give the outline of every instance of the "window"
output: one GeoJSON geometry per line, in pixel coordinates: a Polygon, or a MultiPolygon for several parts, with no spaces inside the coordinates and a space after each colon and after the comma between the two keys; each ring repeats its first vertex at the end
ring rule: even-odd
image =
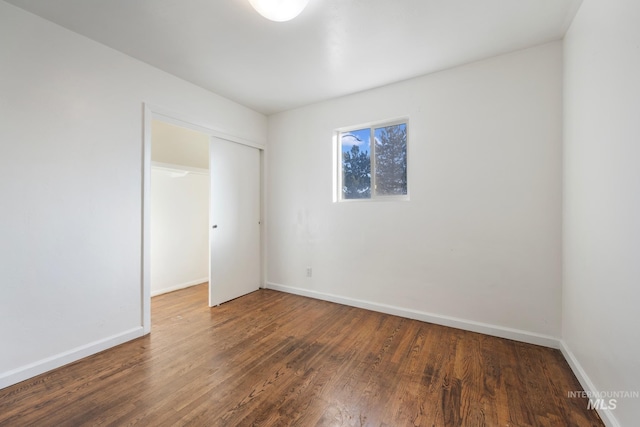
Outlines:
{"type": "Polygon", "coordinates": [[[338,132],[339,163],[338,168],[338,200],[368,199],[407,199],[407,121],[380,124],[375,126],[351,129],[338,132]]]}

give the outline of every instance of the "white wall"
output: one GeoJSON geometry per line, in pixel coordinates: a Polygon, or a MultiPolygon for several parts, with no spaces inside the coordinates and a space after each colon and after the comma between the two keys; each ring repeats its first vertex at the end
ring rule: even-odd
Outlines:
{"type": "Polygon", "coordinates": [[[184,175],[161,168],[151,168],[151,254],[150,283],[152,296],[198,284],[208,281],[209,251],[208,227],[209,223],[209,174],[195,173],[191,172],[184,175]]]}
{"type": "MultiPolygon", "coordinates": [[[[583,386],[600,391],[640,391],[640,229],[640,3],[634,0],[585,0],[565,39],[565,65],[564,242],[563,337],[569,358],[582,372],[583,386]]],[[[634,426],[640,419],[640,399],[619,399],[616,409],[604,414],[610,425],[634,426]]]]}
{"type": "Polygon", "coordinates": [[[5,3],[0,1],[0,145],[0,285],[0,388],[7,385],[114,344],[142,334],[141,271],[142,156],[143,102],[148,102],[192,118],[198,124],[261,143],[266,139],[266,117],[5,3]]]}
{"type": "Polygon", "coordinates": [[[516,329],[515,338],[537,341],[535,335],[558,338],[560,334],[561,260],[562,45],[556,42],[423,77],[271,116],[269,120],[268,183],[268,286],[370,307],[429,319],[424,313],[438,315],[431,320],[462,325],[472,329],[480,323],[482,331],[504,335],[499,328],[516,329]],[[332,203],[332,139],[335,128],[400,117],[409,117],[409,170],[410,202],[332,203]],[[313,267],[313,278],[305,277],[306,267],[313,267]]]}

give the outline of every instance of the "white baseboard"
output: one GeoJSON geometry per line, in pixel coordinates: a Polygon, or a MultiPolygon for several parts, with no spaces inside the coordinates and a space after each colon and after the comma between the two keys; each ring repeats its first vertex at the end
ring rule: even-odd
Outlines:
{"type": "Polygon", "coordinates": [[[20,382],[68,364],[131,340],[138,338],[145,334],[141,326],[76,348],[35,362],[7,372],[0,373],[0,389],[16,384],[20,382]]]}
{"type": "MultiPolygon", "coordinates": [[[[575,356],[569,348],[565,341],[561,339],[560,344],[560,350],[570,366],[584,390],[598,395],[598,391],[575,356]]],[[[600,417],[607,427],[620,427],[619,423],[613,414],[611,410],[598,408],[597,411],[600,417]]]]}
{"type": "Polygon", "coordinates": [[[500,326],[435,314],[352,298],[273,283],[267,281],[266,288],[346,305],[394,315],[436,324],[518,341],[553,348],[560,349],[560,338],[500,326]]]}
{"type": "Polygon", "coordinates": [[[189,287],[201,284],[209,281],[208,277],[203,278],[191,281],[176,285],[170,287],[157,290],[151,290],[151,297],[171,292],[189,287]]]}

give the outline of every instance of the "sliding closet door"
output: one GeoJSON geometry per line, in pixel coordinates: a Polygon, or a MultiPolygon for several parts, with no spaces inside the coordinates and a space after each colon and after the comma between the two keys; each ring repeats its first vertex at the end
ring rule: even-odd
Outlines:
{"type": "Polygon", "coordinates": [[[259,289],[261,273],[260,250],[260,151],[255,148],[213,137],[210,146],[210,272],[209,305],[214,306],[259,289]]]}

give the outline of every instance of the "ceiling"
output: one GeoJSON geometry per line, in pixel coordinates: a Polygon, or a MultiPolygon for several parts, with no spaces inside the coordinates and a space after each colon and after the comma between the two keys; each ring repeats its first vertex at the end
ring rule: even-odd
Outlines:
{"type": "Polygon", "coordinates": [[[426,74],[492,56],[562,38],[582,0],[310,0],[306,9],[293,21],[281,23],[268,21],[254,11],[247,0],[5,0],[8,2],[181,78],[265,114],[270,114],[426,74]]]}

